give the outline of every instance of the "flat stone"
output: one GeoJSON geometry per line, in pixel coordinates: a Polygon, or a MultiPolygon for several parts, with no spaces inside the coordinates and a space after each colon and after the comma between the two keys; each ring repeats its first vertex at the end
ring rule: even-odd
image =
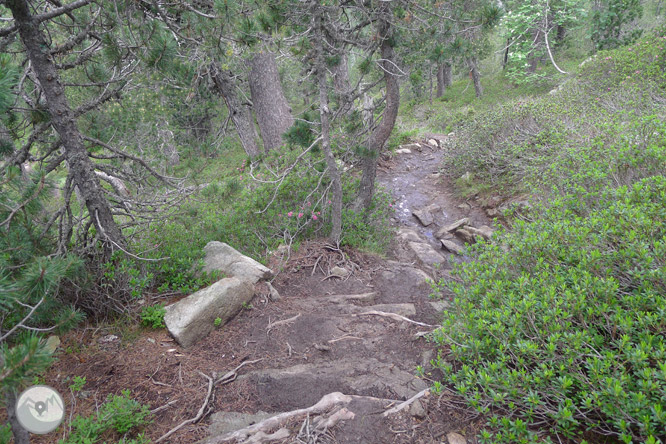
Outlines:
{"type": "Polygon", "coordinates": [[[417,242],[409,242],[408,245],[414,252],[419,260],[423,263],[427,265],[432,265],[436,263],[443,264],[445,261],[444,257],[432,248],[429,244],[417,242]]]}
{"type": "Polygon", "coordinates": [[[274,302],[275,302],[281,299],[281,296],[278,291],[274,288],[270,282],[266,282],[267,285],[269,290],[270,299],[274,302]]]}
{"type": "Polygon", "coordinates": [[[334,276],[342,278],[346,277],[349,273],[349,271],[342,267],[336,266],[331,269],[331,275],[334,276]]]}
{"type": "Polygon", "coordinates": [[[438,312],[442,312],[449,309],[450,308],[450,304],[446,301],[432,301],[428,303],[438,312]]]}
{"type": "Polygon", "coordinates": [[[434,234],[438,238],[442,238],[447,233],[452,232],[469,223],[469,218],[463,218],[441,228],[434,234]]]}
{"type": "Polygon", "coordinates": [[[490,240],[494,231],[493,229],[485,225],[482,226],[478,228],[477,228],[469,226],[465,228],[468,231],[475,236],[481,237],[487,240],[490,240]]]}
{"type": "Polygon", "coordinates": [[[273,275],[272,271],[263,265],[253,259],[242,254],[227,244],[221,242],[213,241],[207,244],[204,248],[205,255],[203,270],[207,272],[216,271],[220,271],[226,276],[247,280],[254,284],[261,280],[265,280],[270,279],[273,275]]]}
{"type": "Polygon", "coordinates": [[[417,400],[413,402],[410,406],[410,407],[409,411],[411,415],[417,418],[423,418],[427,416],[427,412],[425,408],[424,403],[422,399],[417,399],[417,400]]]}
{"type": "Polygon", "coordinates": [[[443,239],[439,240],[441,241],[443,248],[450,252],[455,254],[462,255],[464,252],[464,247],[461,246],[450,240],[443,239]]]}
{"type": "Polygon", "coordinates": [[[404,228],[402,228],[398,230],[398,237],[402,240],[407,242],[411,241],[412,242],[421,242],[422,240],[416,232],[410,229],[404,228]]]}
{"type": "Polygon", "coordinates": [[[198,291],[183,299],[166,307],[166,313],[164,319],[167,330],[182,347],[189,347],[210,333],[215,327],[215,322],[217,318],[221,319],[223,325],[231,319],[241,310],[243,305],[251,300],[254,294],[253,286],[250,281],[233,278],[224,278],[208,287],[198,291]]]}
{"type": "MultiPolygon", "coordinates": [[[[285,408],[293,409],[316,403],[323,396],[335,390],[348,394],[369,395],[379,397],[407,399],[427,388],[427,384],[414,375],[413,369],[403,370],[393,363],[380,361],[371,357],[360,359],[353,357],[342,357],[338,359],[316,363],[298,364],[287,368],[258,370],[238,376],[239,380],[248,379],[258,393],[259,399],[270,396],[272,404],[278,404],[285,408]],[[295,404],[293,393],[296,389],[300,390],[299,405],[295,404]]],[[[334,346],[341,346],[337,342],[334,346]]]]}
{"type": "Polygon", "coordinates": [[[419,221],[423,226],[427,226],[432,224],[434,222],[434,218],[432,213],[441,209],[440,205],[432,204],[418,210],[414,210],[412,213],[419,221]]]}
{"type": "Polygon", "coordinates": [[[452,432],[447,434],[447,439],[449,444],[467,444],[467,442],[465,438],[461,435],[457,433],[452,432]]]}
{"type": "Polygon", "coordinates": [[[472,233],[472,231],[465,228],[460,228],[455,231],[455,235],[457,236],[467,243],[475,243],[476,239],[475,234],[472,233]]]}
{"type": "Polygon", "coordinates": [[[410,154],[413,152],[409,149],[405,148],[402,148],[395,151],[396,154],[410,154]]]}
{"type": "Polygon", "coordinates": [[[337,295],[327,296],[321,299],[334,303],[339,304],[350,302],[354,302],[373,303],[377,295],[377,292],[370,292],[368,293],[357,294],[337,295]]]}
{"type": "Polygon", "coordinates": [[[209,435],[213,436],[220,435],[236,431],[262,421],[263,420],[278,414],[279,413],[268,413],[260,411],[255,414],[242,413],[238,412],[216,412],[210,417],[209,435]]]}

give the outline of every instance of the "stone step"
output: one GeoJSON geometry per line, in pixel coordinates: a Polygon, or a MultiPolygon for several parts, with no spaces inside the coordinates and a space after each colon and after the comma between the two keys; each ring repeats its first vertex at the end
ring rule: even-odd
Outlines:
{"type": "Polygon", "coordinates": [[[427,384],[415,376],[414,370],[407,371],[400,368],[394,363],[383,362],[371,357],[361,359],[352,357],[310,364],[300,364],[285,368],[259,370],[239,376],[238,380],[247,380],[255,390],[254,394],[261,403],[261,409],[267,411],[288,410],[306,407],[315,403],[323,396],[332,392],[338,391],[348,394],[371,396],[390,399],[404,400],[427,388],[427,384]]]}

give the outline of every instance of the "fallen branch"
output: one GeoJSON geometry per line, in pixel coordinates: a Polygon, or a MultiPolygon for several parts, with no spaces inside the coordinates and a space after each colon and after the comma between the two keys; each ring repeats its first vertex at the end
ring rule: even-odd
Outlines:
{"type": "Polygon", "coordinates": [[[199,374],[208,380],[208,387],[206,396],[203,403],[196,416],[181,423],[177,426],[170,430],[155,441],[156,444],[164,440],[185,426],[191,424],[198,422],[205,414],[212,395],[214,386],[219,383],[226,384],[235,380],[237,376],[237,371],[244,366],[261,361],[262,359],[251,361],[245,361],[235,368],[221,377],[216,379],[214,374],[210,377],[203,373],[198,371],[199,374]]]}
{"type": "Polygon", "coordinates": [[[158,443],[164,440],[185,426],[196,422],[203,417],[205,411],[209,403],[213,390],[214,383],[214,379],[208,376],[201,372],[197,372],[208,380],[208,387],[206,396],[203,403],[196,416],[181,423],[156,440],[155,443],[158,443]]]}
{"type": "Polygon", "coordinates": [[[150,410],[150,413],[153,414],[157,413],[168,408],[172,405],[176,403],[179,400],[177,399],[169,402],[168,403],[154,409],[150,410]]]}
{"type": "Polygon", "coordinates": [[[237,377],[237,373],[243,366],[248,365],[259,362],[263,360],[263,359],[259,359],[251,361],[244,361],[234,369],[230,371],[221,377],[215,380],[214,384],[216,385],[220,383],[224,385],[234,381],[237,377]]]}
{"type": "Polygon", "coordinates": [[[294,321],[301,316],[301,313],[298,314],[290,318],[270,323],[270,321],[266,329],[266,331],[267,337],[274,326],[275,327],[280,325],[284,325],[290,323],[294,321]]]}
{"type": "Polygon", "coordinates": [[[373,311],[368,311],[363,313],[351,315],[353,316],[374,315],[386,317],[396,320],[407,322],[417,325],[427,327],[435,327],[435,326],[427,324],[412,320],[408,318],[394,313],[390,313],[372,310],[373,311]]]}
{"type": "Polygon", "coordinates": [[[404,409],[409,406],[414,402],[419,399],[425,396],[428,396],[430,392],[430,388],[423,390],[407,400],[388,410],[384,412],[382,416],[386,417],[392,414],[394,414],[404,409]]]}

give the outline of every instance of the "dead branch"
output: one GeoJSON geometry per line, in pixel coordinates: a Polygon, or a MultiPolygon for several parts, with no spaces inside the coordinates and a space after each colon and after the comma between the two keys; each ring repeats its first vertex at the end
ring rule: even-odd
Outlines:
{"type": "Polygon", "coordinates": [[[367,312],[351,315],[353,316],[374,315],[386,317],[396,320],[401,321],[408,322],[417,325],[427,327],[435,327],[435,326],[427,324],[412,320],[408,318],[394,313],[390,313],[372,310],[367,312]]]}
{"type": "Polygon", "coordinates": [[[410,406],[414,402],[419,399],[425,396],[429,396],[430,390],[429,388],[418,393],[407,400],[384,412],[382,416],[386,417],[392,414],[394,414],[410,406]]]}
{"type": "Polygon", "coordinates": [[[267,336],[268,336],[271,330],[276,326],[288,324],[294,321],[301,316],[301,313],[298,314],[290,318],[278,321],[273,322],[269,322],[268,326],[266,328],[266,332],[267,336]]]}
{"type": "Polygon", "coordinates": [[[181,423],[156,440],[155,443],[161,442],[185,426],[196,422],[203,417],[205,411],[210,401],[211,396],[213,392],[214,383],[214,379],[199,371],[197,372],[208,380],[208,387],[206,396],[203,403],[196,416],[181,423]]]}

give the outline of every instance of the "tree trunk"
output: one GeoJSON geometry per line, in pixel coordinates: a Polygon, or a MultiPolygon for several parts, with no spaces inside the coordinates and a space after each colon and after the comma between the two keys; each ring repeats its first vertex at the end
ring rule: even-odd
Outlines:
{"type": "Polygon", "coordinates": [[[447,88],[451,86],[452,82],[452,68],[451,63],[447,61],[439,64],[437,74],[437,92],[436,97],[441,97],[447,88]]]}
{"type": "Polygon", "coordinates": [[[350,79],[349,78],[348,57],[345,51],[341,56],[340,61],[337,65],[333,67],[333,79],[334,87],[338,102],[338,106],[342,109],[342,113],[345,114],[349,113],[352,109],[353,102],[349,100],[348,96],[351,91],[350,79]]]}
{"type": "Polygon", "coordinates": [[[80,191],[93,223],[105,244],[105,252],[110,254],[117,246],[124,245],[124,239],[120,229],[113,219],[111,208],[103,193],[100,183],[94,171],[94,166],[85,147],[74,116],[68,102],[56,67],[50,54],[48,45],[39,28],[39,23],[32,18],[27,0],[7,0],[6,4],[12,12],[21,38],[24,44],[33,69],[36,74],[45,98],[52,125],[59,134],[73,181],[80,191]]]}
{"type": "MultiPolygon", "coordinates": [[[[386,141],[392,132],[397,117],[400,97],[397,77],[393,74],[396,69],[394,49],[391,43],[391,29],[389,17],[383,17],[378,20],[378,33],[381,40],[381,60],[379,64],[383,70],[386,87],[386,104],[382,120],[370,136],[368,142],[368,152],[361,162],[362,174],[357,200],[355,204],[356,209],[368,209],[371,205],[374,192],[376,174],[377,158],[386,141]]],[[[390,14],[389,2],[381,2],[380,14],[390,14]]]]}
{"type": "Polygon", "coordinates": [[[217,63],[213,63],[209,66],[212,78],[217,90],[222,96],[227,106],[229,114],[241,141],[242,146],[246,153],[250,158],[254,158],[260,154],[260,150],[257,144],[257,135],[249,106],[242,104],[236,92],[234,83],[229,73],[224,71],[217,63]]]}
{"type": "Polygon", "coordinates": [[[332,184],[332,208],[331,215],[332,230],[330,236],[331,241],[336,244],[339,242],[342,232],[342,193],[341,176],[337,166],[335,158],[331,148],[330,137],[330,113],[326,80],[326,66],[323,51],[323,28],[321,14],[321,7],[318,0],[315,0],[314,5],[315,29],[316,69],[319,92],[319,102],[321,126],[322,148],[324,152],[327,166],[327,172],[332,184]]]}
{"type": "Polygon", "coordinates": [[[468,57],[467,62],[470,72],[471,77],[473,81],[475,89],[476,97],[479,98],[483,95],[483,88],[480,81],[480,74],[477,65],[477,61],[475,57],[468,57]]]}
{"type": "Polygon", "coordinates": [[[437,84],[436,97],[438,98],[442,96],[445,90],[444,77],[444,66],[443,62],[438,64],[437,77],[437,84]]]}
{"type": "Polygon", "coordinates": [[[265,152],[275,149],[282,145],[282,134],[293,125],[294,120],[291,114],[291,109],[284,95],[280,81],[274,53],[263,51],[254,55],[249,62],[250,68],[249,79],[250,91],[254,110],[256,114],[265,152]]]}
{"type": "Polygon", "coordinates": [[[14,438],[14,444],[30,444],[30,437],[29,432],[24,429],[20,424],[16,415],[16,410],[17,394],[11,389],[7,389],[5,392],[5,401],[8,419],[14,438]]]}

